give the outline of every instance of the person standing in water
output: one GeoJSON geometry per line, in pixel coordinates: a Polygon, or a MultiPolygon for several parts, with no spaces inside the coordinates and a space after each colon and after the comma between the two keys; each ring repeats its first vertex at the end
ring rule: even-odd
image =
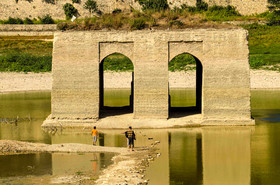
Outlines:
{"type": "Polygon", "coordinates": [[[136,137],[134,131],[133,131],[131,126],[129,126],[129,130],[125,132],[125,136],[127,137],[128,141],[128,150],[130,147],[131,151],[135,151],[133,150],[134,144],[134,140],[136,140],[136,137]]]}
{"type": "Polygon", "coordinates": [[[94,126],[93,131],[92,129],[91,133],[93,137],[93,145],[96,145],[97,139],[97,133],[96,126],[94,126]]]}

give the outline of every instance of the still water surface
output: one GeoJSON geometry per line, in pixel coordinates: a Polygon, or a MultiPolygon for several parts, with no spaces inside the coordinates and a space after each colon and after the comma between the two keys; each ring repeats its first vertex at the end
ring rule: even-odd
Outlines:
{"type": "MultiPolygon", "coordinates": [[[[280,185],[280,90],[270,90],[268,91],[252,91],[252,115],[256,120],[256,126],[250,127],[214,127],[167,129],[148,129],[136,130],[137,137],[136,146],[141,146],[150,144],[156,140],[160,140],[159,151],[162,155],[153,162],[147,170],[146,176],[150,179],[150,184],[178,184],[229,185],[244,185],[248,184],[259,185],[280,185]]],[[[43,132],[40,127],[43,121],[50,113],[50,93],[46,92],[32,93],[0,94],[0,139],[7,139],[25,141],[46,143],[50,144],[72,142],[91,144],[91,137],[88,133],[70,132],[61,132],[53,135],[43,132]],[[20,119],[18,123],[6,123],[16,118],[20,119]]],[[[96,173],[111,163],[112,154],[51,154],[44,153],[40,154],[9,155],[0,156],[0,175],[1,179],[31,175],[35,176],[48,175],[61,175],[77,173],[96,173]]],[[[171,90],[172,106],[195,106],[195,92],[191,90],[171,90]]],[[[127,145],[121,130],[103,131],[98,143],[100,145],[121,147],[127,145]]],[[[128,98],[129,91],[121,90],[107,91],[105,93],[105,106],[112,106],[119,105],[124,106],[129,104],[128,98]]]]}

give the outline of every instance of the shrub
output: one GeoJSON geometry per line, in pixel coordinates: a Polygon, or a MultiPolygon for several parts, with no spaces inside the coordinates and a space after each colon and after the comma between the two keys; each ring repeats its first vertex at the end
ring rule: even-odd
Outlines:
{"type": "Polygon", "coordinates": [[[183,9],[178,7],[174,7],[171,11],[171,12],[182,13],[183,11],[183,9]]]}
{"type": "Polygon", "coordinates": [[[34,24],[32,20],[29,18],[25,18],[24,23],[25,24],[34,24]]]}
{"type": "Polygon", "coordinates": [[[272,26],[273,25],[280,25],[280,0],[268,0],[268,2],[270,5],[268,6],[269,10],[273,13],[272,14],[268,19],[268,25],[272,26]]]}
{"type": "Polygon", "coordinates": [[[221,6],[217,6],[215,5],[211,7],[209,7],[208,12],[208,14],[215,15],[224,16],[222,17],[236,16],[240,16],[240,13],[237,11],[236,11],[235,7],[231,6],[229,6],[229,5],[225,7],[221,6]]]}
{"type": "Polygon", "coordinates": [[[225,6],[227,7],[222,6],[218,6],[214,5],[216,6],[209,7],[208,11],[206,13],[207,18],[214,21],[225,20],[229,20],[230,16],[231,17],[241,16],[239,12],[237,11],[236,11],[235,7],[231,6],[225,6]]]}
{"type": "Polygon", "coordinates": [[[15,18],[9,17],[10,18],[6,21],[4,21],[4,24],[24,24],[23,20],[19,18],[15,18]]]}
{"type": "MultiPolygon", "coordinates": [[[[34,1],[32,0],[24,0],[27,1],[30,3],[34,1]]],[[[17,4],[19,0],[15,0],[15,1],[17,4]]]]}
{"type": "Polygon", "coordinates": [[[258,69],[263,66],[267,65],[267,61],[266,63],[262,58],[258,57],[250,57],[250,67],[253,69],[258,69]]]}
{"type": "Polygon", "coordinates": [[[189,6],[185,4],[182,4],[181,7],[182,10],[185,10],[189,12],[196,12],[196,7],[193,6],[189,6]]]}
{"type": "Polygon", "coordinates": [[[56,0],[41,0],[44,2],[50,4],[55,4],[56,2],[56,0]]]}
{"type": "Polygon", "coordinates": [[[54,24],[55,23],[51,16],[49,15],[47,15],[42,18],[39,17],[41,23],[44,24],[54,24]]]}
{"type": "Polygon", "coordinates": [[[37,56],[27,53],[23,53],[14,51],[0,56],[0,71],[6,71],[25,72],[46,72],[51,71],[52,63],[52,56],[37,56]]]}
{"type": "Polygon", "coordinates": [[[146,28],[145,27],[145,23],[147,22],[143,19],[145,18],[135,18],[137,19],[133,19],[130,24],[130,28],[133,30],[136,30],[134,29],[139,30],[146,28]]]}
{"type": "Polygon", "coordinates": [[[199,0],[196,2],[196,6],[189,6],[185,4],[182,4],[181,7],[182,10],[185,10],[189,12],[200,12],[207,11],[208,9],[208,4],[205,2],[201,0],[199,0]]]}
{"type": "Polygon", "coordinates": [[[73,5],[75,3],[80,4],[82,2],[79,0],[72,0],[73,5]]]}
{"type": "Polygon", "coordinates": [[[279,11],[280,9],[280,1],[278,0],[268,0],[268,2],[270,5],[268,7],[270,11],[279,11]]]}
{"type": "Polygon", "coordinates": [[[127,57],[119,53],[115,53],[111,55],[110,55],[103,60],[104,71],[133,71],[133,65],[130,59],[127,57]]]}
{"type": "Polygon", "coordinates": [[[160,11],[168,9],[168,5],[167,0],[137,0],[142,7],[142,10],[147,10],[160,11]]]}
{"type": "Polygon", "coordinates": [[[267,25],[271,26],[274,25],[280,25],[280,9],[279,11],[275,11],[268,17],[268,21],[267,25]]]}
{"type": "Polygon", "coordinates": [[[201,0],[198,0],[196,3],[196,7],[197,11],[207,11],[208,9],[208,4],[205,2],[201,0]]]}
{"type": "Polygon", "coordinates": [[[114,14],[121,13],[123,11],[120,9],[115,9],[111,12],[114,14]]]}
{"type": "Polygon", "coordinates": [[[193,67],[196,63],[196,62],[193,56],[189,54],[185,53],[183,54],[178,55],[171,60],[168,65],[168,66],[169,71],[178,71],[191,70],[196,68],[194,67],[193,67]]]}
{"type": "Polygon", "coordinates": [[[78,12],[76,8],[71,4],[70,3],[66,3],[65,5],[64,3],[63,9],[66,16],[66,18],[67,20],[72,18],[74,14],[76,16],[78,12]]]}
{"type": "Polygon", "coordinates": [[[96,1],[92,0],[87,0],[84,5],[84,8],[88,10],[89,10],[90,15],[92,15],[92,13],[97,11],[98,10],[96,1]]]}
{"type": "Polygon", "coordinates": [[[266,29],[267,26],[265,25],[261,25],[257,23],[252,23],[254,24],[249,24],[241,26],[243,27],[243,28],[248,30],[253,29],[266,29]]]}
{"type": "Polygon", "coordinates": [[[61,22],[57,24],[57,29],[60,30],[64,31],[68,29],[68,24],[64,22],[61,22]]]}
{"type": "Polygon", "coordinates": [[[181,27],[184,25],[183,22],[182,22],[178,20],[171,20],[169,23],[169,25],[170,27],[175,26],[180,28],[181,27]]]}

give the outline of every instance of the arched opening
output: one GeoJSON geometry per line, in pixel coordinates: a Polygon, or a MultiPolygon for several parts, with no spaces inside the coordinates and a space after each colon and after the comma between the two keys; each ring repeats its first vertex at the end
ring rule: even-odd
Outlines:
{"type": "Polygon", "coordinates": [[[170,61],[168,66],[169,72],[169,117],[180,117],[195,114],[201,113],[202,101],[202,81],[203,67],[200,60],[194,56],[188,53],[183,53],[176,56],[170,61]]]}
{"type": "Polygon", "coordinates": [[[100,88],[99,93],[100,91],[100,99],[99,116],[100,118],[110,116],[124,114],[133,112],[133,98],[134,86],[133,82],[134,68],[132,61],[124,55],[119,53],[113,53],[104,58],[100,63],[99,70],[100,88]]]}

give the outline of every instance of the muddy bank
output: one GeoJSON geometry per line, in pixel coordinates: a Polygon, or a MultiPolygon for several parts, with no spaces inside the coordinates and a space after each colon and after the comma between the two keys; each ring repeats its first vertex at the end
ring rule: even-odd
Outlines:
{"type": "MultiPolygon", "coordinates": [[[[108,168],[103,170],[100,175],[96,180],[96,177],[91,174],[77,175],[76,174],[64,176],[59,178],[55,177],[50,181],[50,177],[45,177],[49,182],[56,181],[60,181],[60,183],[89,184],[147,184],[148,180],[144,179],[144,173],[150,162],[161,155],[157,153],[156,145],[160,142],[157,141],[146,147],[140,147],[136,148],[133,152],[127,150],[127,148],[94,146],[90,145],[73,143],[57,144],[50,145],[46,144],[38,143],[33,143],[17,141],[7,140],[0,140],[0,155],[6,155],[26,153],[51,152],[83,153],[98,152],[108,152],[119,153],[112,158],[113,162],[108,168]]],[[[36,176],[32,180],[36,184],[36,176]]]]}
{"type": "Polygon", "coordinates": [[[73,143],[57,144],[50,145],[41,143],[33,143],[17,141],[9,140],[0,140],[0,155],[7,154],[31,153],[42,152],[66,152],[71,153],[78,152],[82,153],[101,152],[124,153],[126,154],[127,150],[126,148],[114,147],[92,146],[92,145],[73,143]]]}
{"type": "MultiPolygon", "coordinates": [[[[40,91],[45,90],[50,91],[52,86],[52,82],[51,73],[24,73],[0,72],[0,80],[1,78],[0,87],[0,93],[12,92],[19,91],[40,91]]],[[[250,70],[251,80],[251,89],[276,89],[280,88],[280,73],[276,71],[258,70],[250,70]]],[[[131,83],[132,75],[128,72],[104,72],[104,88],[131,88],[131,83]]],[[[195,88],[195,71],[188,71],[184,72],[169,72],[169,82],[170,88],[195,88]]]]}

